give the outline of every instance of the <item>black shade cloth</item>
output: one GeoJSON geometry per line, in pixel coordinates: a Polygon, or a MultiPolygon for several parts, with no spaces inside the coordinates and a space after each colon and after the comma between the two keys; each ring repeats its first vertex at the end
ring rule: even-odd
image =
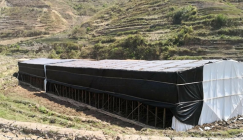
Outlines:
{"type": "Polygon", "coordinates": [[[199,66],[201,67],[198,67],[184,71],[179,71],[178,73],[178,77],[177,84],[191,83],[195,82],[199,82],[203,81],[203,66],[199,66]]]}
{"type": "Polygon", "coordinates": [[[202,83],[194,83],[192,84],[182,85],[178,85],[178,97],[179,103],[177,103],[176,107],[171,109],[175,117],[180,121],[187,124],[193,125],[197,125],[200,117],[203,104],[203,88],[202,83]]]}
{"type": "Polygon", "coordinates": [[[32,75],[39,77],[43,77],[44,79],[45,75],[44,70],[44,65],[32,64],[30,64],[18,63],[19,68],[19,72],[24,73],[31,75],[32,75]]]}
{"type": "Polygon", "coordinates": [[[169,103],[177,103],[178,101],[176,85],[174,84],[170,84],[153,81],[140,80],[136,79],[124,79],[120,78],[100,77],[88,75],[84,75],[66,72],[58,71],[50,71],[47,66],[47,76],[48,80],[52,80],[79,86],[92,88],[93,89],[97,89],[106,92],[106,91],[135,97],[140,98],[156,101],[164,102],[169,103]]]}
{"type": "Polygon", "coordinates": [[[45,67],[47,67],[48,71],[60,71],[78,74],[89,75],[103,77],[123,78],[136,79],[142,79],[147,80],[158,81],[168,83],[177,83],[177,73],[175,72],[159,72],[141,71],[135,71],[123,70],[105,69],[86,68],[69,67],[51,66],[49,65],[45,67]]]}

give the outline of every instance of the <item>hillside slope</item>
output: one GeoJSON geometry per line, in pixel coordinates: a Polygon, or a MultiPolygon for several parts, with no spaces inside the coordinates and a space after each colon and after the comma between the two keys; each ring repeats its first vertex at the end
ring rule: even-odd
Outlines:
{"type": "Polygon", "coordinates": [[[27,37],[32,37],[44,35],[48,35],[58,33],[63,31],[68,30],[73,26],[80,24],[94,14],[100,10],[104,5],[111,3],[116,0],[107,1],[109,0],[104,0],[96,2],[80,1],[58,0],[0,0],[0,41],[4,40],[8,40],[16,38],[27,37]]]}
{"type": "Polygon", "coordinates": [[[0,39],[23,38],[44,35],[48,35],[38,39],[32,38],[28,41],[23,41],[16,44],[17,48],[12,46],[5,47],[4,55],[11,50],[10,56],[19,50],[26,48],[33,48],[33,44],[39,44],[40,47],[34,50],[30,49],[24,52],[37,54],[41,52],[40,57],[44,53],[49,55],[50,58],[80,58],[103,59],[144,59],[148,60],[155,59],[214,59],[229,58],[238,60],[242,60],[243,50],[243,42],[242,38],[243,32],[243,0],[215,0],[183,0],[179,1],[175,0],[126,0],[122,1],[114,0],[106,0],[94,1],[84,0],[80,1],[58,0],[48,0],[42,1],[32,0],[35,4],[28,4],[27,0],[25,6],[17,0],[2,0],[1,4],[0,31],[0,39]]]}
{"type": "Polygon", "coordinates": [[[97,14],[87,22],[81,25],[81,28],[77,28],[69,35],[72,38],[88,40],[94,44],[98,43],[93,54],[93,58],[101,59],[105,58],[140,59],[203,59],[224,58],[224,57],[241,60],[243,45],[242,35],[243,35],[242,21],[243,15],[243,2],[225,1],[199,0],[184,0],[180,1],[174,0],[167,0],[163,1],[159,0],[142,0],[138,1],[134,0],[119,6],[114,6],[97,14]],[[89,31],[85,34],[81,32],[88,27],[89,31]],[[134,45],[132,41],[136,41],[134,45]]]}

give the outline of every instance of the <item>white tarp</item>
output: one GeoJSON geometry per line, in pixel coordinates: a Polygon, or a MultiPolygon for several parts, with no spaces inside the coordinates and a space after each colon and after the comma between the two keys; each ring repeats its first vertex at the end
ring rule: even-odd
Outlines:
{"type": "Polygon", "coordinates": [[[220,120],[227,120],[238,115],[242,115],[243,105],[243,63],[235,61],[229,60],[228,61],[224,61],[210,64],[204,66],[203,75],[203,85],[204,101],[202,110],[201,115],[199,121],[199,125],[206,124],[204,123],[209,123],[220,120]]]}
{"type": "MultiPolygon", "coordinates": [[[[201,125],[206,123],[210,123],[221,120],[227,120],[238,115],[243,115],[243,63],[231,60],[222,61],[205,65],[203,69],[203,91],[204,97],[203,101],[204,101],[198,125],[201,125]]],[[[182,123],[173,116],[172,124],[172,128],[178,131],[185,131],[192,128],[193,126],[182,123]]]]}
{"type": "Polygon", "coordinates": [[[188,130],[193,128],[195,126],[185,124],[181,122],[178,120],[173,116],[172,121],[172,128],[177,131],[183,131],[188,130]]]}

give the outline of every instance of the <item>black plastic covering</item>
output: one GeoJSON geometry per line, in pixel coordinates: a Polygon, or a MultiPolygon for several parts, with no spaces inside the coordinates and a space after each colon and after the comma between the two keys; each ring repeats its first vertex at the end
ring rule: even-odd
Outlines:
{"type": "Polygon", "coordinates": [[[46,77],[45,76],[44,69],[44,65],[30,64],[20,63],[20,61],[18,64],[19,68],[19,72],[25,74],[34,76],[42,78],[46,77]]]}
{"type": "Polygon", "coordinates": [[[59,60],[51,59],[39,58],[41,59],[28,60],[23,62],[19,62],[18,64],[19,70],[19,72],[25,74],[38,77],[43,78],[45,77],[45,73],[44,66],[48,64],[68,62],[75,61],[71,59],[69,60],[59,60]]]}
{"type": "MultiPolygon", "coordinates": [[[[197,125],[200,115],[202,107],[203,93],[202,83],[203,77],[203,66],[209,62],[208,60],[204,60],[200,61],[196,60],[164,61],[135,61],[113,60],[93,61],[73,60],[68,62],[62,62],[58,61],[51,64],[46,65],[46,71],[47,81],[51,83],[56,83],[98,93],[105,93],[129,100],[135,100],[150,105],[160,107],[170,108],[176,118],[181,122],[192,125],[197,125]]],[[[40,66],[45,64],[39,64],[37,65],[33,64],[19,63],[20,68],[20,72],[28,73],[33,75],[42,76],[44,75],[40,66]]]]}

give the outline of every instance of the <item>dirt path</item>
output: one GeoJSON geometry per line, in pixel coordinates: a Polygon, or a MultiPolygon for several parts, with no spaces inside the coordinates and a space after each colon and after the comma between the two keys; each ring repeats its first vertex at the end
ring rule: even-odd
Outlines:
{"type": "Polygon", "coordinates": [[[106,139],[105,135],[100,131],[92,131],[80,130],[68,128],[64,128],[55,126],[47,125],[36,123],[24,122],[12,121],[0,118],[0,126],[3,132],[0,136],[4,137],[8,139],[12,138],[19,139],[29,138],[34,139],[40,138],[41,139],[50,139],[65,138],[70,139],[81,138],[81,137],[85,139],[97,139],[102,140],[106,139]]]}

